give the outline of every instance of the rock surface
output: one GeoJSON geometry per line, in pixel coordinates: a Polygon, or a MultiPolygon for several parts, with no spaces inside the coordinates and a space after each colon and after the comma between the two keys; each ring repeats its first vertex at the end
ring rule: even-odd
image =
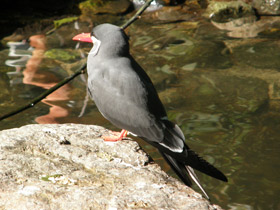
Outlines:
{"type": "Polygon", "coordinates": [[[130,139],[115,143],[104,142],[100,136],[110,132],[102,127],[90,125],[67,124],[57,125],[40,125],[36,124],[8,130],[0,131],[0,209],[109,209],[200,209],[222,209],[218,206],[212,205],[199,194],[163,172],[157,164],[153,163],[145,152],[139,146],[136,142],[130,139]]]}

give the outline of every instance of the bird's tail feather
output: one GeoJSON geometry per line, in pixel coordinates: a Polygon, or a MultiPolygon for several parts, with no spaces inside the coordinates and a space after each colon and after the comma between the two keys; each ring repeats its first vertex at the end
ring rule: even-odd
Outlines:
{"type": "Polygon", "coordinates": [[[189,166],[185,166],[188,173],[192,179],[200,189],[208,200],[210,200],[210,199],[206,192],[202,186],[199,179],[198,178],[193,169],[189,166]]]}
{"type": "Polygon", "coordinates": [[[201,184],[198,178],[193,169],[189,166],[182,164],[184,163],[179,162],[175,159],[169,155],[161,152],[162,155],[167,162],[175,172],[177,175],[186,185],[191,186],[192,184],[190,178],[193,180],[203,193],[208,200],[209,200],[209,197],[204,189],[201,184]]]}
{"type": "Polygon", "coordinates": [[[186,172],[185,166],[181,163],[179,162],[175,159],[167,154],[160,152],[161,153],[163,157],[170,166],[176,173],[177,175],[186,185],[191,186],[192,184],[192,183],[188,176],[186,172]]]}
{"type": "Polygon", "coordinates": [[[200,157],[185,144],[185,138],[183,133],[179,127],[175,124],[165,119],[164,123],[165,127],[164,138],[162,142],[158,144],[157,143],[153,143],[161,152],[167,154],[175,159],[179,162],[183,164],[191,167],[217,179],[227,182],[227,180],[226,176],[212,165],[202,158],[200,157]],[[181,148],[181,152],[178,152],[173,149],[178,147],[181,148]]]}
{"type": "Polygon", "coordinates": [[[186,146],[188,155],[185,161],[183,162],[187,165],[201,172],[213,177],[222,181],[226,182],[228,181],[225,175],[220,171],[212,165],[205,160],[199,156],[193,151],[186,146]]]}
{"type": "Polygon", "coordinates": [[[157,143],[151,141],[147,141],[152,145],[155,146],[161,153],[172,157],[175,160],[183,165],[187,165],[193,168],[212,177],[220,180],[226,182],[228,181],[225,175],[220,171],[212,165],[205,160],[199,156],[193,151],[185,144],[185,148],[183,152],[181,153],[176,153],[171,151],[165,147],[157,143]]]}

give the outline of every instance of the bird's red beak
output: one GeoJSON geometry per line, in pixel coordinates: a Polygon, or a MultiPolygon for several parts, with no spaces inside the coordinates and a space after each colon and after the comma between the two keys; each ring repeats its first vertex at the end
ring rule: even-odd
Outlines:
{"type": "Polygon", "coordinates": [[[92,43],[91,34],[89,33],[82,33],[80,34],[79,34],[73,37],[72,40],[84,42],[87,42],[92,43]]]}

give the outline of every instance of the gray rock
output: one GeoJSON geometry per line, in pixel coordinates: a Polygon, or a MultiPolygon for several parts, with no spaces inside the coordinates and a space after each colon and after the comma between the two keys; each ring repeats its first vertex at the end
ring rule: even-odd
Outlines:
{"type": "Polygon", "coordinates": [[[39,125],[35,124],[8,130],[0,131],[0,209],[114,209],[200,209],[222,209],[216,205],[212,205],[199,194],[163,172],[157,164],[151,162],[149,157],[139,146],[136,142],[130,139],[115,143],[102,141],[101,135],[110,133],[109,131],[101,127],[90,125],[67,124],[57,125],[39,125]]]}

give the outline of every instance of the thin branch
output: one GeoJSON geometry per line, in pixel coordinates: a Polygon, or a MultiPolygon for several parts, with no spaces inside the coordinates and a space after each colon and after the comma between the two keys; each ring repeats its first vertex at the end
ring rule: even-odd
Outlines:
{"type": "Polygon", "coordinates": [[[140,15],[145,11],[147,7],[149,7],[151,3],[154,0],[147,0],[142,6],[135,14],[134,16],[130,18],[127,22],[120,27],[120,28],[125,29],[135,21],[138,19],[139,19],[140,15]]]}
{"type": "Polygon", "coordinates": [[[76,72],[68,77],[65,78],[65,79],[58,83],[54,86],[43,93],[35,98],[27,104],[22,106],[23,107],[18,108],[15,110],[0,117],[0,121],[7,118],[12,116],[34,106],[43,99],[59,88],[75,78],[77,76],[85,72],[86,66],[87,66],[85,62],[76,72]]]}

